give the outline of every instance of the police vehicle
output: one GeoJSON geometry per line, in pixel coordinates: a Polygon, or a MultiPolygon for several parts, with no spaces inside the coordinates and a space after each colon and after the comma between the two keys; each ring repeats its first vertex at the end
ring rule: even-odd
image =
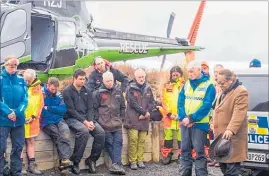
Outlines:
{"type": "Polygon", "coordinates": [[[262,173],[262,175],[269,175],[269,117],[268,108],[269,110],[268,101],[268,68],[249,68],[242,70],[238,70],[235,72],[240,82],[247,88],[249,95],[249,107],[247,117],[248,115],[248,148],[247,161],[242,163],[242,167],[250,170],[249,175],[257,175],[262,173]]]}

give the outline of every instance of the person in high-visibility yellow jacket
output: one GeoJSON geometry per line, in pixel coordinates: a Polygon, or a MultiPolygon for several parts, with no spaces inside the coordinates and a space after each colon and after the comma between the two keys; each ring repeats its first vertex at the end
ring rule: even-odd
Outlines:
{"type": "Polygon", "coordinates": [[[168,83],[164,84],[164,87],[162,93],[162,105],[159,109],[163,116],[162,121],[163,119],[164,129],[164,146],[161,150],[161,152],[164,158],[162,162],[164,163],[162,164],[169,164],[172,158],[173,154],[172,149],[173,151],[173,133],[175,132],[177,136],[178,146],[179,151],[178,153],[180,156],[180,146],[181,136],[180,127],[180,123],[177,117],[178,116],[177,107],[178,96],[181,89],[184,83],[183,74],[183,73],[182,69],[178,66],[174,66],[170,71],[170,80],[168,83]]]}
{"type": "Polygon", "coordinates": [[[206,136],[209,129],[209,115],[214,99],[215,99],[216,91],[213,85],[209,80],[209,77],[201,71],[201,63],[193,61],[188,64],[187,68],[189,79],[181,90],[178,100],[178,117],[180,121],[181,125],[181,131],[182,137],[181,146],[180,169],[180,175],[192,175],[192,170],[193,160],[191,156],[192,147],[196,152],[197,156],[195,159],[195,169],[196,175],[208,175],[206,164],[206,158],[204,149],[206,136]]]}
{"type": "MultiPolygon", "coordinates": [[[[23,76],[28,86],[28,103],[27,107],[25,111],[25,133],[26,147],[28,158],[29,165],[28,166],[28,170],[29,172],[37,175],[41,175],[42,173],[37,167],[35,163],[35,144],[34,137],[38,136],[38,135],[40,131],[40,124],[39,120],[42,110],[44,103],[43,99],[43,95],[41,87],[41,82],[40,80],[36,78],[36,73],[34,70],[30,69],[26,69],[24,73],[23,72],[23,76]]],[[[25,168],[23,168],[23,173],[27,173],[25,168]]]]}

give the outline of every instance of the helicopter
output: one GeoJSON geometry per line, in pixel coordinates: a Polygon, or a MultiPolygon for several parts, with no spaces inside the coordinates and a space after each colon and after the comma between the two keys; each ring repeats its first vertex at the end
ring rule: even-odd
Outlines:
{"type": "Polygon", "coordinates": [[[25,0],[10,0],[6,1],[1,1],[1,65],[8,54],[19,58],[20,63],[17,69],[22,70],[30,68],[36,70],[39,79],[44,82],[51,76],[55,76],[61,79],[71,76],[76,69],[89,67],[93,62],[95,57],[98,56],[105,58],[111,62],[165,55],[195,51],[201,51],[204,47],[190,45],[189,40],[184,38],[175,38],[175,39],[152,36],[117,31],[113,30],[92,27],[93,17],[87,9],[85,1],[78,1],[72,0],[68,1],[60,0],[45,0],[41,1],[25,0]]]}

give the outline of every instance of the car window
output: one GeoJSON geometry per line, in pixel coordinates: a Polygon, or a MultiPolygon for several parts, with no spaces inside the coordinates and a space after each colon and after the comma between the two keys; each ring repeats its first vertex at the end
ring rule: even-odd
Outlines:
{"type": "Polygon", "coordinates": [[[243,86],[244,86],[247,88],[249,96],[249,110],[252,111],[264,111],[268,112],[268,74],[266,75],[238,75],[239,80],[242,82],[243,86]]]}

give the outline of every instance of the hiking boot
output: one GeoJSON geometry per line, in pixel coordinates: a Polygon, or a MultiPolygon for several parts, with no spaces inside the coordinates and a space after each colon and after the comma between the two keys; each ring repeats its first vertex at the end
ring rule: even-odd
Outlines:
{"type": "Polygon", "coordinates": [[[145,167],[144,163],[142,162],[138,162],[137,165],[139,168],[144,169],[145,167]]]}
{"type": "Polygon", "coordinates": [[[27,171],[26,166],[23,162],[22,165],[22,175],[27,175],[28,172],[27,171]]]}
{"type": "Polygon", "coordinates": [[[167,156],[168,157],[164,157],[162,161],[162,164],[166,165],[171,163],[172,158],[173,154],[171,151],[167,156]]]}
{"type": "Polygon", "coordinates": [[[96,162],[91,160],[92,159],[88,158],[85,160],[85,164],[89,166],[89,173],[93,173],[91,174],[97,173],[96,166],[96,162]]]}
{"type": "Polygon", "coordinates": [[[73,173],[78,175],[80,172],[79,163],[74,163],[72,169],[72,171],[73,173]]]}
{"type": "Polygon", "coordinates": [[[60,170],[69,168],[73,166],[73,162],[68,159],[63,159],[62,158],[61,163],[59,168],[60,170]]]}
{"type": "Polygon", "coordinates": [[[180,164],[180,159],[181,155],[180,154],[178,155],[177,164],[180,164]]]}
{"type": "Polygon", "coordinates": [[[137,170],[138,168],[136,163],[132,163],[130,166],[131,170],[137,170]]]}
{"type": "Polygon", "coordinates": [[[187,169],[183,172],[182,176],[192,176],[192,169],[187,169]]]}
{"type": "Polygon", "coordinates": [[[9,176],[10,174],[10,168],[8,163],[5,159],[4,163],[3,174],[3,176],[9,176]]]}
{"type": "Polygon", "coordinates": [[[33,174],[38,175],[42,175],[42,173],[39,169],[38,171],[37,164],[34,162],[30,162],[28,167],[28,171],[33,174]]]}
{"type": "Polygon", "coordinates": [[[124,168],[122,167],[124,166],[120,166],[120,170],[118,174],[121,175],[125,175],[126,173],[124,168]]]}
{"type": "Polygon", "coordinates": [[[113,164],[112,164],[111,168],[109,170],[111,174],[114,174],[125,175],[125,171],[123,167],[115,163],[113,164]]]}

